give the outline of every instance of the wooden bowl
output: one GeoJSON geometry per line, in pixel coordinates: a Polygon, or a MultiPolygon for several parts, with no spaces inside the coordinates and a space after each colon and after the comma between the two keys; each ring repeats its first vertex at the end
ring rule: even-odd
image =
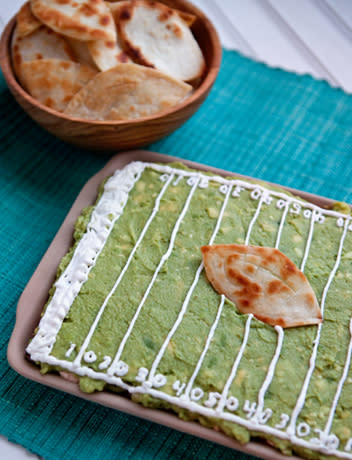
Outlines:
{"type": "Polygon", "coordinates": [[[203,12],[186,0],[161,0],[168,6],[196,15],[197,19],[191,28],[204,54],[207,66],[206,71],[201,83],[192,95],[176,106],[164,111],[158,115],[126,121],[91,121],[75,118],[62,114],[43,105],[33,98],[20,86],[14,74],[11,61],[10,48],[11,38],[16,22],[15,17],[10,21],[3,32],[0,43],[0,63],[5,79],[10,90],[19,104],[31,118],[48,131],[59,138],[72,144],[84,148],[103,151],[129,149],[143,146],[156,141],[166,136],[175,130],[194,114],[206,98],[216,78],[220,67],[221,57],[221,44],[215,28],[203,12]]]}

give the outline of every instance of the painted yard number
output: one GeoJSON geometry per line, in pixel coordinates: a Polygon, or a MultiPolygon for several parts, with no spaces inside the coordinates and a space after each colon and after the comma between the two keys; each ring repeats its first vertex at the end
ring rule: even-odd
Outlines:
{"type": "Polygon", "coordinates": [[[150,383],[152,387],[159,388],[163,387],[167,382],[167,380],[165,376],[161,374],[157,374],[152,378],[151,382],[147,382],[148,374],[149,374],[149,370],[143,367],[141,368],[140,368],[136,377],[136,381],[137,381],[143,384],[144,383],[150,383]]]}
{"type": "MultiPolygon", "coordinates": [[[[246,400],[243,405],[242,410],[246,413],[246,417],[254,422],[261,424],[266,424],[273,414],[270,408],[263,410],[258,410],[257,403],[246,400]]],[[[166,385],[168,379],[162,374],[157,374],[153,376],[151,380],[148,380],[149,370],[143,367],[138,370],[135,380],[149,388],[160,388],[166,385]]],[[[340,441],[335,434],[327,434],[318,429],[312,430],[319,436],[309,439],[313,444],[324,447],[329,451],[333,451],[339,449],[340,441]]],[[[220,392],[209,392],[208,397],[204,403],[207,408],[215,408],[221,400],[222,396],[220,392]]],[[[121,377],[128,373],[129,367],[125,362],[120,361],[115,364],[112,370],[114,375],[121,377]]],[[[229,396],[224,403],[224,408],[231,412],[238,410],[240,406],[239,401],[235,396],[229,396]]],[[[312,432],[310,427],[307,423],[303,422],[297,426],[297,435],[300,437],[307,437],[312,432]]],[[[194,387],[190,392],[189,397],[191,401],[198,402],[204,397],[204,391],[198,387],[194,387]]],[[[186,387],[186,383],[177,380],[171,385],[177,397],[181,397],[186,387]]],[[[280,420],[275,426],[276,429],[284,430],[287,426],[290,419],[289,415],[282,413],[280,420]]],[[[87,351],[83,357],[84,361],[88,363],[92,363],[96,362],[98,358],[93,351],[87,351]]],[[[113,359],[109,356],[105,356],[98,366],[100,370],[108,369],[113,359]]],[[[352,438],[350,438],[344,447],[345,452],[352,452],[352,438]]],[[[71,343],[69,348],[66,353],[66,357],[69,357],[75,349],[75,344],[71,343]]],[[[338,226],[343,226],[342,220],[338,222],[338,226]]]]}

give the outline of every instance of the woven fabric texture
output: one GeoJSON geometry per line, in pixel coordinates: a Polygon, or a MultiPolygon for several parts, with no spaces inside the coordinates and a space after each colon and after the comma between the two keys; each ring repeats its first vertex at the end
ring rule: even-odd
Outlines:
{"type": "MultiPolygon", "coordinates": [[[[6,348],[15,320],[16,305],[20,295],[84,183],[107,162],[108,156],[84,151],[67,145],[43,131],[19,108],[0,76],[0,255],[0,433],[48,460],[64,459],[184,459],[250,459],[246,455],[79,399],[26,380],[10,368],[6,359],[6,348]]],[[[341,200],[352,202],[352,97],[310,77],[291,74],[256,63],[233,52],[225,51],[219,76],[209,97],[196,115],[174,134],[153,145],[149,149],[218,167],[341,200]]]]}

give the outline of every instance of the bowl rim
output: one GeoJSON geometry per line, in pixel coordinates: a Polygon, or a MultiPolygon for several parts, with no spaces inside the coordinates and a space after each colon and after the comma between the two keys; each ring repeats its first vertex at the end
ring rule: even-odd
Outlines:
{"type": "MultiPolygon", "coordinates": [[[[101,126],[121,126],[142,124],[149,121],[158,121],[163,118],[178,112],[191,105],[198,100],[210,90],[215,81],[220,69],[222,54],[222,48],[219,36],[215,27],[208,17],[196,6],[188,0],[181,0],[187,9],[197,16],[197,20],[201,20],[209,34],[214,52],[211,60],[207,65],[205,76],[199,86],[193,91],[191,95],[179,103],[172,107],[162,111],[155,115],[126,120],[91,120],[72,116],[59,112],[44,105],[29,94],[20,84],[15,76],[11,60],[10,44],[16,23],[16,19],[17,13],[12,17],[5,27],[0,40],[0,66],[6,81],[9,87],[13,87],[25,100],[35,108],[45,112],[52,116],[75,123],[84,123],[88,125],[101,126]]],[[[164,0],[157,0],[162,3],[164,0]]]]}

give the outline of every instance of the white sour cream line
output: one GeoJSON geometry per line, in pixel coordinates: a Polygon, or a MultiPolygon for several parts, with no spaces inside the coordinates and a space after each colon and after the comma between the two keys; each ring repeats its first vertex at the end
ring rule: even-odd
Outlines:
{"type": "Polygon", "coordinates": [[[141,243],[147,231],[159,210],[161,200],[165,193],[169,185],[172,181],[175,175],[170,175],[168,179],[163,186],[160,192],[155,201],[153,209],[139,237],[128,258],[126,263],[116,281],[113,287],[108,294],[100,308],[97,315],[94,320],[86,337],[74,361],[74,366],[79,366],[81,362],[83,356],[86,351],[90,341],[110,299],[115,292],[129,267],[137,250],[141,243]]]}
{"type": "MultiPolygon", "coordinates": [[[[258,394],[258,401],[257,410],[253,420],[258,420],[264,408],[264,403],[265,395],[273,379],[275,372],[277,363],[281,354],[282,347],[284,336],[284,332],[283,328],[279,326],[274,326],[277,333],[277,343],[274,355],[268,369],[268,372],[258,394]]],[[[281,219],[280,224],[278,231],[275,245],[275,249],[278,249],[280,244],[283,229],[291,202],[287,201],[284,208],[281,219]]]]}
{"type": "Polygon", "coordinates": [[[283,229],[291,202],[289,201],[287,201],[285,205],[283,213],[281,218],[280,225],[278,231],[276,240],[275,245],[275,249],[278,249],[280,244],[282,233],[283,229]]]}
{"type": "Polygon", "coordinates": [[[282,326],[275,326],[275,330],[277,333],[277,344],[276,348],[275,353],[269,366],[267,374],[261,388],[260,389],[258,395],[258,401],[256,414],[254,416],[254,421],[257,421],[263,411],[264,407],[264,401],[265,395],[273,379],[277,364],[281,353],[284,336],[284,332],[282,326]]]}
{"type": "MultiPolygon", "coordinates": [[[[198,283],[200,275],[204,267],[203,260],[198,268],[192,284],[189,290],[183,303],[182,307],[176,320],[173,326],[169,332],[156,357],[151,367],[149,375],[148,382],[150,383],[152,382],[157,368],[160,362],[171,339],[182,321],[184,315],[187,310],[191,297],[195,288],[198,283]]],[[[232,186],[228,186],[228,188],[215,228],[208,244],[211,245],[214,241],[220,228],[224,213],[228,203],[232,189],[232,186]]]]}
{"type": "MultiPolygon", "coordinates": [[[[219,401],[218,405],[216,409],[216,413],[220,413],[223,411],[226,401],[229,389],[236,375],[238,367],[244,353],[247,344],[250,331],[250,325],[254,314],[249,314],[248,318],[246,322],[245,329],[244,338],[238,354],[235,360],[229,377],[225,385],[219,401]]],[[[258,217],[263,203],[265,198],[265,194],[263,193],[259,201],[254,215],[249,224],[245,240],[245,245],[248,245],[253,227],[258,217]]]]}
{"type": "Polygon", "coordinates": [[[249,224],[248,228],[247,233],[244,244],[247,245],[249,244],[250,236],[252,232],[253,227],[258,217],[263,203],[265,198],[265,194],[263,193],[260,198],[258,204],[256,211],[254,215],[249,224]]]}
{"type": "Polygon", "coordinates": [[[221,295],[221,299],[215,320],[211,328],[208,336],[206,342],[205,346],[198,361],[194,371],[187,385],[184,393],[183,398],[188,399],[195,380],[203,363],[205,357],[207,353],[214,335],[220,319],[222,312],[225,299],[225,295],[221,295]]]}
{"type": "Polygon", "coordinates": [[[339,382],[334,398],[332,406],[330,410],[329,416],[323,434],[326,440],[329,435],[338,403],[342,392],[343,386],[347,378],[349,369],[351,364],[352,352],[352,317],[349,324],[350,341],[346,357],[343,373],[339,382]]]}
{"type": "MultiPolygon", "coordinates": [[[[222,415],[224,407],[225,406],[229,390],[237,373],[238,368],[248,342],[249,335],[250,331],[250,327],[253,316],[253,314],[249,314],[246,322],[244,335],[242,343],[239,351],[235,360],[229,377],[225,385],[222,393],[217,407],[215,411],[216,416],[222,415]]],[[[255,426],[253,423],[253,427],[255,426]]]]}
{"type": "MultiPolygon", "coordinates": [[[[292,438],[295,434],[297,419],[304,406],[307,393],[310,382],[314,369],[320,340],[322,325],[324,323],[320,323],[317,328],[317,332],[316,337],[313,343],[314,343],[312,354],[309,361],[309,367],[300,393],[292,413],[291,418],[287,430],[287,432],[292,438]]],[[[349,223],[349,219],[346,219],[344,229],[340,241],[338,252],[335,263],[324,289],[320,306],[322,315],[324,316],[324,312],[326,297],[331,284],[338,268],[340,264],[344,241],[346,236],[349,223]]]]}
{"type": "Polygon", "coordinates": [[[311,215],[309,231],[305,249],[304,257],[303,258],[300,269],[303,273],[305,268],[305,267],[309,253],[313,236],[314,230],[315,219],[316,213],[314,209],[311,215]]]}
{"type": "MultiPolygon", "coordinates": [[[[284,336],[284,332],[283,328],[279,326],[275,326],[275,329],[278,335],[277,344],[274,356],[269,366],[268,371],[262,386],[259,391],[258,396],[258,403],[257,410],[254,416],[254,421],[258,421],[264,407],[264,401],[265,395],[271,383],[275,373],[276,368],[282,349],[283,342],[284,336]]],[[[301,267],[302,273],[304,270],[307,258],[308,257],[313,235],[315,218],[315,211],[313,211],[311,217],[310,227],[306,243],[304,256],[302,260],[301,267]]],[[[280,245],[281,234],[280,229],[282,230],[287,214],[290,203],[286,203],[280,224],[280,228],[278,234],[276,244],[276,248],[280,245]]]]}
{"type": "MultiPolygon", "coordinates": [[[[268,372],[261,388],[258,395],[258,404],[256,413],[253,420],[257,422],[264,408],[264,401],[265,395],[273,379],[276,368],[277,363],[281,353],[283,343],[284,333],[283,329],[279,326],[275,326],[275,329],[278,334],[277,344],[274,356],[269,366],[268,372]]],[[[305,266],[306,261],[308,256],[311,244],[313,233],[315,214],[314,210],[312,213],[309,233],[307,239],[304,257],[302,261],[301,267],[301,271],[303,271],[305,266]]],[[[283,226],[288,210],[290,203],[286,203],[282,218],[280,223],[280,227],[275,247],[278,248],[280,242],[281,236],[280,228],[282,230],[283,226]]]]}
{"type": "Polygon", "coordinates": [[[43,361],[52,349],[65,316],[71,307],[82,286],[88,278],[89,273],[94,266],[116,222],[122,214],[128,199],[130,191],[139,179],[146,166],[140,162],[130,163],[123,171],[117,170],[107,181],[104,187],[104,191],[92,213],[86,232],[82,237],[77,246],[70,262],[55,284],[55,292],[47,307],[38,327],[38,331],[28,346],[26,350],[34,361],[43,361]],[[113,220],[109,219],[110,214],[114,215],[113,220]]]}
{"type": "Polygon", "coordinates": [[[167,250],[162,257],[145,292],[141,301],[137,309],[125,335],[122,340],[119,347],[117,352],[110,366],[107,371],[108,375],[113,375],[116,369],[116,366],[120,358],[126,343],[139,316],[140,312],[143,307],[148,296],[162,267],[170,256],[174,248],[175,240],[182,222],[189,208],[193,195],[199,184],[200,178],[198,177],[192,187],[174,227],[170,238],[169,245],[167,250]]]}
{"type": "Polygon", "coordinates": [[[69,358],[72,353],[74,350],[76,346],[77,345],[71,342],[70,345],[69,349],[66,351],[65,356],[65,357],[69,358]]]}

